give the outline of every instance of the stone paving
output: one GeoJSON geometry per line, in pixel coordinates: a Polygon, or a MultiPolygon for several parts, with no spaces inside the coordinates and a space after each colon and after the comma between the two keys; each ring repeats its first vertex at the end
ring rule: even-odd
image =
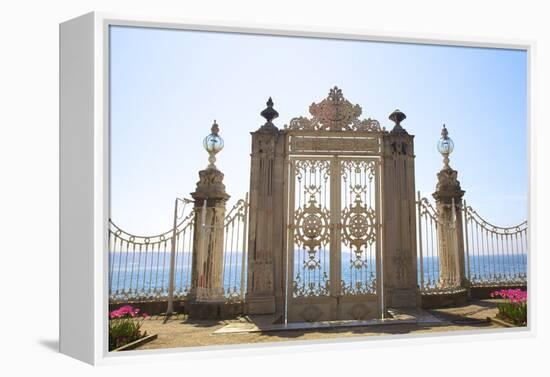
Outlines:
{"type": "Polygon", "coordinates": [[[273,318],[263,317],[250,318],[246,317],[227,321],[201,320],[190,320],[182,315],[170,318],[167,323],[163,324],[163,317],[154,317],[144,321],[142,329],[149,334],[159,334],[157,339],[140,347],[139,350],[200,346],[274,342],[298,340],[307,340],[403,334],[416,334],[455,331],[488,329],[501,327],[494,323],[486,321],[486,317],[493,317],[497,314],[496,304],[497,300],[480,300],[470,302],[463,306],[430,310],[413,313],[402,312],[394,313],[396,318],[385,322],[380,320],[357,322],[340,321],[331,325],[325,322],[317,324],[294,324],[289,328],[285,328],[280,324],[273,324],[273,318]]]}

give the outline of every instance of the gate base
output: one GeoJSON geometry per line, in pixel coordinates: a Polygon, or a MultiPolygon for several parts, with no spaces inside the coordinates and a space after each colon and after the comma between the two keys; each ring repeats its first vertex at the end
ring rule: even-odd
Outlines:
{"type": "Polygon", "coordinates": [[[254,297],[248,297],[247,314],[275,314],[275,300],[273,296],[263,297],[254,297]]]}
{"type": "Polygon", "coordinates": [[[417,288],[408,288],[402,289],[390,288],[392,289],[386,288],[387,302],[387,306],[397,308],[403,308],[418,307],[420,303],[419,293],[417,288]]]}
{"type": "Polygon", "coordinates": [[[190,319],[228,319],[235,318],[242,314],[243,304],[241,303],[213,302],[190,302],[185,304],[185,311],[187,312],[190,319]]]}
{"type": "Polygon", "coordinates": [[[425,309],[437,308],[446,307],[465,304],[467,300],[467,293],[466,289],[462,289],[454,292],[444,293],[422,294],[422,308],[425,309]]]}
{"type": "Polygon", "coordinates": [[[349,295],[351,296],[329,297],[303,297],[290,299],[288,318],[289,322],[312,322],[327,321],[350,320],[367,320],[376,319],[381,317],[377,295],[349,295]]]}

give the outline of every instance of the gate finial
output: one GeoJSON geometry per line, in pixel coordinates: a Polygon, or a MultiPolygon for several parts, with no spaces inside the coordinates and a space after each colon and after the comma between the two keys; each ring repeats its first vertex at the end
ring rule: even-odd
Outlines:
{"type": "Polygon", "coordinates": [[[393,121],[395,125],[391,131],[391,133],[407,133],[407,132],[400,124],[402,121],[406,119],[406,115],[398,109],[395,110],[395,111],[390,114],[389,119],[393,121]]]}
{"type": "Polygon", "coordinates": [[[278,128],[271,122],[279,116],[278,112],[273,108],[273,104],[274,104],[271,97],[270,96],[268,100],[266,103],[267,107],[259,114],[267,120],[267,121],[260,129],[260,130],[265,131],[278,131],[278,128]]]}

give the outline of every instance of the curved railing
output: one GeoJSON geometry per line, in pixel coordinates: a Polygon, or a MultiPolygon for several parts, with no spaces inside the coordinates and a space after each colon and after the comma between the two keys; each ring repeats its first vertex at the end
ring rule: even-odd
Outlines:
{"type": "Polygon", "coordinates": [[[483,218],[470,206],[464,206],[464,229],[467,269],[470,286],[491,286],[525,284],[526,280],[527,258],[527,221],[511,227],[503,227],[492,224],[483,218]]]}
{"type": "Polygon", "coordinates": [[[238,201],[228,212],[225,218],[224,231],[224,255],[223,276],[225,297],[230,301],[235,301],[244,300],[245,289],[246,285],[246,263],[248,212],[248,193],[245,198],[238,201]]]}
{"type": "Polygon", "coordinates": [[[174,297],[181,298],[187,295],[190,287],[192,242],[194,223],[194,211],[190,210],[176,228],[157,235],[149,236],[141,236],[132,234],[123,230],[110,220],[109,229],[109,296],[112,301],[154,301],[164,298],[168,295],[169,279],[170,257],[173,241],[176,245],[175,251],[175,274],[174,297]]]}
{"type": "MultiPolygon", "coordinates": [[[[134,235],[122,229],[111,220],[109,222],[109,297],[111,302],[152,301],[162,301],[168,297],[170,282],[170,262],[172,245],[175,241],[174,264],[174,299],[183,301],[190,292],[193,248],[193,236],[195,224],[195,209],[191,209],[180,216],[175,229],[151,236],[134,235]]],[[[248,210],[248,193],[245,198],[238,201],[227,213],[224,223],[224,253],[223,280],[226,299],[230,301],[241,300],[244,296],[244,289],[246,282],[246,258],[248,210]]]]}
{"type": "MultiPolygon", "coordinates": [[[[459,290],[463,285],[458,279],[441,277],[440,272],[445,263],[440,254],[440,232],[450,232],[450,240],[457,241],[463,236],[465,278],[469,287],[495,287],[517,285],[525,285],[527,280],[527,220],[515,226],[505,227],[492,224],[479,215],[471,206],[467,206],[465,200],[460,210],[462,218],[458,216],[451,221],[443,221],[439,218],[437,210],[432,206],[427,198],[421,198],[419,192],[417,203],[418,280],[421,291],[426,294],[439,293],[449,293],[459,290]],[[459,220],[463,220],[461,235],[457,224],[459,220]]],[[[459,241],[453,247],[459,248],[459,241]]]]}

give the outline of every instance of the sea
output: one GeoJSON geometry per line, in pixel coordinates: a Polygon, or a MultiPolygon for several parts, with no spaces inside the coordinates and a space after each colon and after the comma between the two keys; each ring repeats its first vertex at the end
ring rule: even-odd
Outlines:
{"type": "MultiPolygon", "coordinates": [[[[142,292],[167,292],[169,282],[170,252],[135,253],[118,251],[109,253],[109,283],[111,295],[122,291],[142,292]]],[[[500,280],[520,276],[526,276],[527,270],[527,254],[503,255],[485,255],[481,254],[469,257],[469,264],[470,280],[500,280]]],[[[242,252],[226,253],[224,264],[224,288],[227,293],[240,294],[241,285],[243,276],[246,287],[246,268],[243,272],[242,252]]],[[[349,253],[342,253],[341,270],[342,279],[347,285],[362,279],[371,283],[376,275],[376,264],[374,259],[368,259],[362,270],[358,270],[351,267],[349,253]]],[[[191,276],[191,253],[177,253],[175,264],[175,291],[184,293],[189,288],[191,276]]],[[[294,266],[295,281],[299,272],[303,282],[305,275],[309,276],[309,282],[323,283],[324,276],[329,277],[329,260],[324,260],[314,274],[308,274],[308,269],[304,267],[303,262],[296,260],[294,266]]],[[[439,262],[438,257],[425,257],[423,259],[423,270],[425,284],[439,280],[439,262]]],[[[419,258],[417,262],[418,280],[420,282],[421,267],[419,258]]]]}

